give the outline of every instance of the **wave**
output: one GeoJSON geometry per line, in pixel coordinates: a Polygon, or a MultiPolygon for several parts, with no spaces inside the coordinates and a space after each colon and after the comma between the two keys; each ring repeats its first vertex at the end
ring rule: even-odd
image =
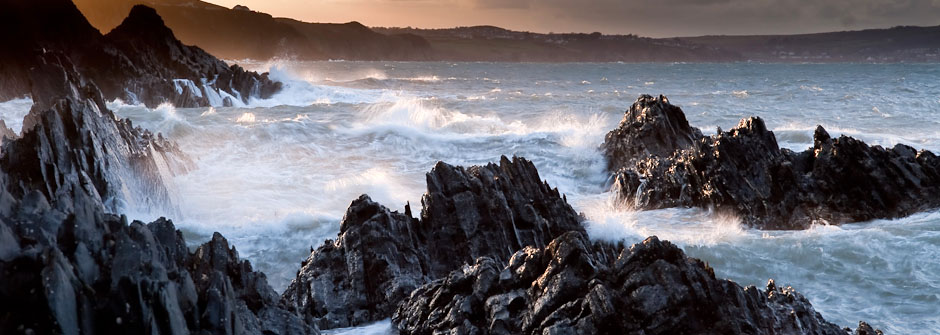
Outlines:
{"type": "Polygon", "coordinates": [[[543,138],[551,135],[562,147],[575,148],[593,148],[603,141],[603,135],[616,121],[607,114],[596,113],[588,115],[570,113],[559,111],[523,116],[517,119],[506,119],[493,113],[483,114],[470,114],[437,106],[440,100],[435,98],[400,97],[396,100],[371,104],[361,109],[356,119],[361,121],[354,122],[348,130],[352,132],[375,132],[392,131],[413,136],[417,135],[445,140],[455,140],[497,136],[533,136],[543,138]]]}
{"type": "Polygon", "coordinates": [[[748,236],[754,236],[755,232],[743,228],[739,218],[726,214],[712,213],[698,209],[669,209],[646,211],[638,211],[623,205],[612,193],[604,193],[576,199],[573,205],[584,212],[587,217],[586,229],[591,239],[615,242],[637,243],[649,236],[657,236],[662,239],[669,240],[682,246],[710,246],[726,243],[734,243],[748,236]]]}
{"type": "Polygon", "coordinates": [[[268,99],[253,99],[249,102],[248,107],[296,106],[303,107],[312,105],[344,103],[349,104],[372,103],[380,101],[390,93],[383,90],[348,88],[317,84],[322,81],[315,79],[311,73],[300,73],[288,67],[276,63],[268,69],[271,79],[284,83],[282,90],[268,99]]]}
{"type": "Polygon", "coordinates": [[[389,318],[381,321],[366,325],[353,327],[324,330],[321,332],[325,335],[383,335],[394,334],[395,332],[389,318]]]}

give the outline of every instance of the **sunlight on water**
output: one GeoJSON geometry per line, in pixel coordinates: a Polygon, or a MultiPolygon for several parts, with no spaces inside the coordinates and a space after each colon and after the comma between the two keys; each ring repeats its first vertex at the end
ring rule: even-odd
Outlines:
{"type": "MultiPolygon", "coordinates": [[[[833,136],[848,135],[887,147],[899,143],[940,151],[940,122],[936,118],[939,69],[917,65],[771,65],[485,64],[279,61],[244,65],[247,69],[272,70],[272,77],[285,82],[285,89],[269,100],[252,100],[248,106],[186,109],[163,105],[153,110],[116,101],[109,104],[121,116],[175,139],[198,166],[193,172],[176,178],[183,217],[173,218],[193,245],[206,240],[214,230],[223,233],[256,268],[263,270],[276,290],[283,290],[311,249],[338,232],[338,224],[350,202],[364,192],[393,210],[402,210],[409,201],[417,212],[425,186],[425,174],[439,160],[460,166],[496,162],[501,155],[520,155],[532,160],[545,180],[565,194],[574,208],[588,217],[587,229],[593,238],[637,242],[652,234],[671,241],[712,265],[718,274],[746,285],[764,285],[770,277],[805,294],[825,317],[845,327],[864,319],[890,333],[940,332],[936,311],[940,309],[940,212],[923,213],[895,221],[879,221],[840,227],[822,226],[798,232],[758,231],[742,227],[737,219],[697,209],[672,209],[637,212],[616,203],[607,192],[606,163],[598,149],[607,131],[616,127],[626,109],[640,93],[663,94],[684,109],[691,123],[710,135],[718,126],[728,130],[744,117],[760,115],[775,132],[781,145],[799,151],[811,146],[814,127],[822,123],[833,136]],[[897,85],[919,87],[901,91],[897,85]],[[900,84],[892,79],[906,77],[900,84]]],[[[16,101],[0,104],[3,120],[25,114],[16,101]]],[[[350,333],[388,330],[389,320],[375,325],[343,331],[350,333]]],[[[151,219],[162,213],[141,213],[131,218],[151,219]]]]}

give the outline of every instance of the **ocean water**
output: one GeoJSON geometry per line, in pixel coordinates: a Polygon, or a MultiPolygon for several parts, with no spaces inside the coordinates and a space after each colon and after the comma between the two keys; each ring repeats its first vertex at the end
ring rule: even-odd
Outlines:
{"type": "MultiPolygon", "coordinates": [[[[520,155],[532,160],[545,180],[567,195],[574,208],[589,217],[588,230],[593,238],[637,242],[652,234],[675,242],[691,256],[710,262],[718,276],[762,288],[770,277],[805,294],[825,318],[840,325],[853,327],[862,319],[890,333],[940,333],[940,210],[896,220],[884,220],[839,226],[818,226],[805,231],[761,231],[741,227],[735,217],[720,217],[699,209],[673,209],[639,212],[616,206],[607,191],[608,175],[598,146],[639,94],[663,94],[685,111],[690,122],[707,133],[735,126],[742,117],[761,116],[775,133],[781,145],[799,151],[811,146],[813,129],[820,123],[834,136],[844,134],[886,147],[899,142],[940,153],[940,65],[600,64],[397,63],[393,62],[241,62],[248,69],[272,72],[272,77],[285,82],[287,87],[272,99],[253,101],[247,106],[184,109],[166,105],[151,109],[115,101],[109,104],[119,115],[175,139],[196,162],[197,169],[175,179],[183,217],[172,218],[193,245],[206,241],[214,230],[223,233],[256,268],[265,271],[274,289],[283,291],[312,247],[335,235],[348,204],[363,192],[392,209],[402,211],[406,201],[418,206],[425,187],[425,174],[438,160],[461,166],[497,161],[501,155],[520,155]]],[[[0,103],[0,113],[7,122],[28,112],[28,100],[0,103]]],[[[391,323],[387,321],[345,332],[384,333],[391,323]]],[[[127,213],[132,219],[151,220],[161,213],[127,213]]]]}

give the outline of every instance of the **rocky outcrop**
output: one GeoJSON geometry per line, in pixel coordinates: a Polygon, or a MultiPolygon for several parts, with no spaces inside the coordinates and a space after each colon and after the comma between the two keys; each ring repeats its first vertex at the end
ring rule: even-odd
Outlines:
{"type": "Polygon", "coordinates": [[[0,333],[75,334],[155,333],[168,334],[206,333],[219,334],[316,334],[318,330],[287,310],[263,276],[240,258],[219,234],[191,254],[181,234],[168,220],[160,219],[147,225],[110,214],[127,207],[174,213],[170,177],[187,169],[188,159],[170,141],[117,119],[105,106],[95,84],[84,82],[66,58],[50,52],[36,71],[48,81],[33,88],[42,98],[25,118],[22,136],[5,140],[0,149],[0,302],[0,333]],[[54,92],[70,92],[58,99],[51,98],[54,92]]]}
{"type": "Polygon", "coordinates": [[[820,126],[815,130],[813,147],[803,152],[795,152],[778,146],[775,136],[758,117],[743,119],[736,128],[706,137],[695,129],[684,127],[685,121],[679,108],[669,104],[665,97],[641,96],[630,109],[617,129],[608,134],[603,149],[615,175],[614,190],[624,202],[642,209],[651,209],[684,206],[708,208],[730,212],[750,226],[765,229],[804,229],[816,222],[835,224],[905,216],[923,210],[940,206],[940,159],[931,152],[899,144],[890,149],[868,145],[856,139],[844,136],[834,139],[820,126]],[[673,135],[679,139],[663,139],[673,135]]]}
{"type": "MultiPolygon", "coordinates": [[[[49,86],[49,81],[59,80],[35,71],[45,65],[52,53],[72,64],[82,80],[94,82],[108,100],[119,98],[131,103],[141,103],[152,107],[169,101],[179,107],[189,107],[232,104],[236,101],[247,103],[250,98],[267,98],[279,90],[282,84],[269,80],[266,74],[248,72],[236,65],[229,66],[198,48],[181,44],[152,8],[139,5],[134,7],[123,23],[107,35],[103,35],[93,28],[69,0],[39,0],[14,2],[6,5],[0,16],[0,30],[7,31],[0,39],[0,90],[0,101],[34,94],[34,86],[49,86]]],[[[57,91],[50,95],[54,99],[70,92],[57,91]]],[[[44,102],[42,97],[33,96],[33,101],[44,102]]]]}
{"type": "Polygon", "coordinates": [[[101,94],[93,83],[82,84],[80,76],[72,68],[67,59],[50,54],[41,67],[33,69],[50,78],[57,78],[61,81],[47,80],[51,85],[34,85],[37,98],[42,95],[42,102],[37,102],[24,120],[23,133],[17,140],[5,141],[0,149],[0,169],[8,179],[5,189],[14,199],[21,199],[36,191],[47,199],[53,207],[64,213],[77,215],[79,220],[92,219],[86,213],[91,209],[101,208],[112,213],[128,210],[160,212],[179,215],[173,197],[173,176],[186,172],[192,164],[174,143],[133,125],[129,120],[119,120],[104,104],[101,94]],[[59,99],[51,98],[55,92],[70,92],[59,99]]]}
{"type": "Polygon", "coordinates": [[[389,61],[423,61],[430,60],[431,47],[426,39],[410,34],[380,34],[356,22],[340,24],[303,22],[286,18],[276,18],[269,14],[256,11],[241,5],[228,8],[208,2],[192,0],[74,0],[75,4],[86,16],[91,24],[103,31],[110,30],[119,25],[133,5],[142,4],[155,8],[180,40],[187,44],[195,45],[223,59],[243,59],[266,60],[278,58],[287,58],[305,60],[327,60],[331,59],[389,61]]]}
{"type": "Polygon", "coordinates": [[[525,246],[544,247],[555,237],[569,231],[583,231],[580,217],[559,193],[541,180],[533,164],[525,159],[503,157],[499,163],[465,168],[439,163],[427,175],[427,191],[422,200],[423,208],[419,219],[412,218],[410,206],[405,206],[405,214],[392,211],[363,196],[352,203],[341,223],[340,232],[336,240],[329,240],[313,251],[283,295],[283,299],[308,319],[323,328],[346,327],[389,317],[397,304],[416,288],[427,282],[441,277],[478,257],[489,256],[502,261],[525,246]]]}
{"type": "Polygon", "coordinates": [[[625,114],[620,126],[607,134],[605,138],[605,153],[607,157],[609,169],[614,170],[620,167],[633,166],[637,160],[651,156],[670,157],[673,152],[691,147],[702,135],[698,129],[690,126],[683,112],[679,107],[669,104],[668,99],[662,95],[657,98],[647,95],[640,96],[625,114]]]}
{"type": "Polygon", "coordinates": [[[91,209],[91,216],[80,219],[74,215],[66,215],[49,207],[44,196],[35,191],[18,203],[19,207],[13,214],[0,216],[0,301],[8,302],[0,305],[0,333],[73,334],[143,334],[147,333],[172,334],[206,333],[221,334],[316,334],[319,330],[305,324],[297,315],[289,312],[279,301],[278,295],[268,286],[264,274],[253,271],[248,261],[240,260],[234,248],[230,248],[224,238],[217,234],[193,253],[188,251],[182,235],[171,222],[163,219],[147,224],[136,221],[128,225],[126,219],[91,209]]]}
{"type": "MultiPolygon", "coordinates": [[[[752,286],[744,288],[733,282],[716,278],[712,269],[702,261],[685,256],[681,249],[668,242],[651,237],[628,248],[602,244],[592,245],[582,232],[569,232],[557,238],[544,248],[527,247],[515,253],[505,267],[492,257],[483,257],[437,281],[425,285],[413,292],[395,312],[393,320],[400,334],[849,334],[846,330],[824,320],[804,297],[789,287],[777,288],[771,279],[764,291],[752,286]]],[[[872,329],[866,324],[860,324],[858,335],[872,329]]]]}

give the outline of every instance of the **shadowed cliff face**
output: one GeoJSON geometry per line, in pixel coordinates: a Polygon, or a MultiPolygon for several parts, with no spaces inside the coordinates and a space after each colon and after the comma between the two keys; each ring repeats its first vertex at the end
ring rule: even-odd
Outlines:
{"type": "MultiPolygon", "coordinates": [[[[122,99],[128,102],[155,106],[164,102],[170,102],[179,107],[218,105],[230,105],[238,101],[245,103],[251,98],[267,98],[280,89],[281,84],[269,80],[267,76],[245,71],[236,65],[229,66],[198,48],[181,44],[152,8],[141,6],[134,7],[121,25],[107,35],[102,35],[92,27],[69,0],[40,0],[27,2],[16,2],[2,13],[0,27],[6,31],[17,31],[23,34],[6,34],[0,38],[0,44],[10,47],[0,52],[0,100],[29,95],[51,88],[48,74],[36,73],[35,68],[42,67],[45,54],[56,53],[67,59],[81,77],[79,81],[92,81],[98,86],[106,99],[122,99]]],[[[46,96],[60,96],[70,92],[50,91],[46,96]]],[[[32,100],[43,103],[42,98],[32,100]]]]}
{"type": "Polygon", "coordinates": [[[645,209],[692,206],[728,211],[741,218],[745,224],[764,229],[805,229],[815,222],[835,224],[905,216],[940,205],[940,159],[931,152],[899,144],[890,149],[869,145],[850,137],[831,138],[821,126],[816,128],[813,147],[801,153],[779,148],[774,135],[757,116],[742,120],[736,128],[706,138],[697,129],[688,127],[681,110],[663,97],[641,96],[629,110],[618,128],[608,133],[603,148],[615,177],[614,191],[628,204],[645,209]]]}

